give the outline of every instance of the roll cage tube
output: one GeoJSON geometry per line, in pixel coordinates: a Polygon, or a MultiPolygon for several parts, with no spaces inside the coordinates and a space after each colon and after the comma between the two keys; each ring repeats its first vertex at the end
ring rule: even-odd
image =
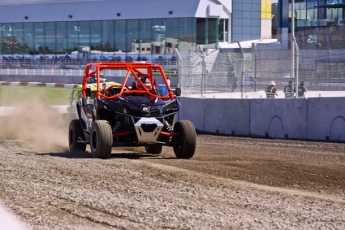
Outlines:
{"type": "Polygon", "coordinates": [[[101,98],[110,99],[114,99],[119,97],[123,94],[147,94],[152,97],[157,98],[165,99],[167,98],[174,99],[174,95],[170,88],[170,86],[167,81],[163,68],[159,64],[145,63],[89,63],[84,70],[84,75],[82,83],[82,97],[86,99],[86,91],[88,80],[88,78],[96,74],[96,86],[97,84],[96,96],[99,100],[101,98]],[[106,89],[101,91],[100,84],[100,71],[104,69],[126,69],[127,73],[121,88],[120,92],[112,96],[107,96],[103,94],[112,88],[119,86],[117,85],[111,85],[106,89]],[[150,90],[157,90],[153,80],[152,69],[158,69],[163,78],[165,84],[168,90],[168,94],[163,96],[159,96],[155,94],[150,92],[141,81],[138,75],[142,75],[146,77],[150,80],[150,90]],[[127,81],[131,73],[137,82],[141,85],[142,90],[134,90],[124,91],[127,81]],[[143,73],[140,69],[147,69],[147,74],[143,73]],[[93,66],[96,69],[90,73],[90,70],[93,66]]]}

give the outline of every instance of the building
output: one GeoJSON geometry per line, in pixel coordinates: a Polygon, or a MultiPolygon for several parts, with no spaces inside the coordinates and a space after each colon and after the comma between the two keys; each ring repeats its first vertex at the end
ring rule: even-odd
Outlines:
{"type": "MultiPolygon", "coordinates": [[[[326,29],[331,26],[337,26],[337,27],[345,25],[344,13],[345,5],[344,0],[294,0],[295,32],[299,32],[310,31],[316,28],[321,29],[319,30],[326,29]]],[[[273,4],[273,14],[277,16],[277,19],[273,27],[277,29],[277,34],[282,36],[283,38],[288,36],[291,31],[292,0],[278,0],[278,3],[273,4]]]]}
{"type": "Polygon", "coordinates": [[[267,38],[271,38],[271,0],[145,0],[129,0],[125,1],[103,0],[1,0],[0,5],[0,54],[9,56],[25,54],[36,55],[77,55],[81,58],[87,58],[91,54],[111,55],[115,56],[122,55],[133,55],[138,57],[146,55],[172,56],[175,48],[186,52],[200,45],[212,48],[217,48],[224,44],[240,41],[267,38]]]}

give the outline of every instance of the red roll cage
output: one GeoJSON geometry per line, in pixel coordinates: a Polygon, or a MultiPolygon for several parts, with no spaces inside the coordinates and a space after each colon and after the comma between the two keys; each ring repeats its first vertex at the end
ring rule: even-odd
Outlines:
{"type": "Polygon", "coordinates": [[[114,99],[127,94],[144,94],[148,95],[153,98],[170,99],[174,99],[175,96],[171,89],[163,69],[160,65],[151,63],[132,63],[124,62],[120,63],[110,62],[102,62],[98,63],[91,63],[87,64],[84,70],[84,75],[82,83],[82,97],[86,99],[86,91],[89,77],[96,76],[96,83],[97,87],[96,94],[96,98],[99,99],[103,98],[108,99],[114,99]],[[105,89],[101,89],[100,72],[105,69],[123,69],[127,71],[126,75],[123,82],[121,86],[120,92],[114,95],[110,96],[105,95],[105,92],[115,87],[118,88],[120,84],[114,84],[109,86],[105,89]],[[169,93],[165,95],[158,95],[152,92],[157,92],[157,89],[154,80],[153,74],[154,70],[160,73],[165,85],[169,93]],[[140,89],[132,89],[127,86],[128,80],[131,74],[135,79],[137,83],[141,85],[140,89]],[[143,83],[138,75],[147,77],[150,82],[150,88],[145,87],[144,83],[143,83]],[[142,70],[146,68],[146,73],[142,70]]]}

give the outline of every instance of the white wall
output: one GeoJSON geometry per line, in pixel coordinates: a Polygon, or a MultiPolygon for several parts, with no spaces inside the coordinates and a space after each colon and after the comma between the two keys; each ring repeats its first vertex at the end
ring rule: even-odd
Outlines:
{"type": "Polygon", "coordinates": [[[272,21],[268,19],[261,19],[261,39],[268,39],[272,38],[272,21]]]}

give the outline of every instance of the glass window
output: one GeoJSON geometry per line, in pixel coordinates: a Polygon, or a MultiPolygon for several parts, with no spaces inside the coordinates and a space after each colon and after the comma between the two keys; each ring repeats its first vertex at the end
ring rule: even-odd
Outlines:
{"type": "Polygon", "coordinates": [[[152,20],[150,19],[144,19],[139,21],[140,27],[139,36],[140,38],[139,43],[136,44],[139,46],[141,59],[144,61],[148,59],[150,59],[150,57],[152,50],[151,44],[152,42],[152,20]]]}
{"type": "Polygon", "coordinates": [[[23,34],[22,43],[22,47],[24,50],[24,52],[22,53],[29,54],[34,54],[34,38],[33,33],[34,35],[33,28],[34,23],[23,23],[23,34]]]}
{"type": "Polygon", "coordinates": [[[220,19],[219,24],[219,32],[218,30],[219,36],[219,41],[222,42],[228,42],[228,21],[230,20],[226,19],[220,19]]]}
{"type": "Polygon", "coordinates": [[[174,18],[172,19],[167,19],[166,22],[166,27],[167,25],[166,32],[166,53],[168,54],[172,54],[174,53],[174,49],[178,47],[179,43],[180,30],[179,29],[180,23],[178,18],[174,18]]]}
{"type": "Polygon", "coordinates": [[[23,49],[22,51],[23,41],[23,36],[24,38],[23,31],[23,23],[13,23],[12,26],[12,34],[11,39],[12,41],[10,45],[9,44],[10,52],[13,54],[21,54],[25,51],[23,49]]]}
{"type": "Polygon", "coordinates": [[[44,23],[35,23],[34,26],[34,37],[35,37],[34,41],[34,45],[35,53],[44,54],[45,40],[45,28],[44,23]]]}
{"type": "Polygon", "coordinates": [[[104,37],[103,44],[103,51],[106,52],[112,52],[116,51],[115,42],[115,25],[114,21],[103,21],[103,27],[104,29],[103,34],[104,32],[103,39],[104,37]]]}
{"type": "Polygon", "coordinates": [[[206,18],[198,18],[197,21],[197,35],[196,33],[197,39],[197,44],[207,44],[206,37],[206,32],[209,32],[206,29],[206,18]]]}
{"type": "Polygon", "coordinates": [[[115,23],[115,44],[117,49],[119,49],[120,54],[122,51],[125,52],[127,51],[126,45],[127,35],[126,20],[117,20],[113,23],[115,23]]]}
{"type": "Polygon", "coordinates": [[[131,58],[135,58],[137,59],[141,51],[140,42],[139,20],[135,19],[136,20],[128,20],[127,24],[128,38],[127,36],[128,42],[126,48],[126,50],[130,52],[135,53],[133,57],[131,58]]]}
{"type": "MultiPolygon", "coordinates": [[[[91,50],[98,51],[98,56],[105,52],[110,55],[112,54],[125,58],[126,54],[132,53],[132,58],[138,57],[150,60],[160,57],[166,58],[162,54],[173,54],[175,48],[182,50],[190,50],[197,40],[196,32],[197,24],[195,18],[171,18],[167,19],[119,20],[96,21],[64,22],[14,23],[5,23],[1,24],[0,31],[1,53],[6,54],[28,54],[44,56],[50,54],[74,54],[80,54],[86,51],[92,55],[91,50]]],[[[198,24],[198,36],[199,42],[204,43],[208,38],[210,43],[217,42],[217,40],[227,29],[225,24],[225,30],[219,28],[220,24],[217,19],[209,19],[206,24],[206,19],[199,19],[198,24]]]]}
{"type": "Polygon", "coordinates": [[[163,19],[153,19],[152,29],[151,29],[153,37],[152,46],[153,48],[152,53],[155,54],[163,54],[165,53],[166,29],[165,20],[163,19]]]}
{"type": "Polygon", "coordinates": [[[179,48],[185,50],[189,50],[196,42],[196,19],[194,18],[180,18],[180,31],[179,29],[180,35],[180,41],[179,48]]]}
{"type": "Polygon", "coordinates": [[[91,21],[91,25],[90,32],[91,39],[90,42],[91,50],[102,51],[103,49],[103,45],[102,38],[103,40],[102,34],[103,30],[102,21],[91,21]]]}
{"type": "Polygon", "coordinates": [[[47,54],[51,54],[55,53],[56,47],[56,27],[55,22],[49,22],[45,23],[45,40],[44,53],[47,54]]]}
{"type": "Polygon", "coordinates": [[[209,27],[208,36],[208,43],[210,44],[219,42],[218,41],[218,35],[219,23],[219,19],[213,18],[209,18],[208,21],[208,29],[209,27]]]}
{"type": "Polygon", "coordinates": [[[81,21],[83,22],[79,22],[74,29],[76,31],[78,47],[78,51],[82,53],[83,51],[85,52],[89,52],[91,49],[91,29],[91,25],[90,21],[81,21]]]}
{"type": "Polygon", "coordinates": [[[67,22],[56,22],[55,27],[56,25],[56,49],[55,53],[58,54],[63,54],[67,52],[68,48],[68,39],[67,34],[68,36],[67,29],[67,22]]]}

